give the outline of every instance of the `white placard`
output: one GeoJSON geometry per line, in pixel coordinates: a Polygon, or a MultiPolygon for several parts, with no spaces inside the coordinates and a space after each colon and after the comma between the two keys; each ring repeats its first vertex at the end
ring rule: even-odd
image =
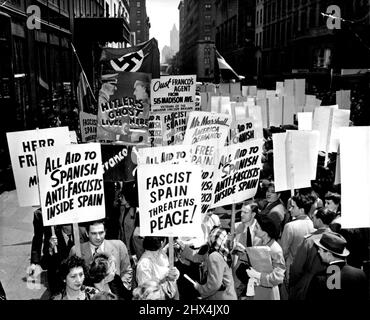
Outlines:
{"type": "Polygon", "coordinates": [[[295,97],[291,96],[284,96],[282,97],[283,105],[283,111],[282,124],[285,125],[293,125],[294,123],[294,114],[296,113],[295,102],[295,97]]]}
{"type": "Polygon", "coordinates": [[[298,130],[308,130],[308,131],[312,130],[313,113],[311,112],[300,112],[297,114],[298,120],[298,130]]]}
{"type": "Polygon", "coordinates": [[[370,228],[370,198],[369,194],[370,186],[370,126],[365,127],[351,127],[339,129],[340,144],[341,196],[341,224],[342,228],[370,228]],[[361,199],[361,201],[357,201],[353,199],[361,199]]]}
{"type": "Polygon", "coordinates": [[[35,152],[36,148],[52,146],[58,147],[70,144],[69,127],[58,127],[54,128],[13,132],[7,132],[7,137],[13,173],[15,181],[17,192],[19,206],[23,207],[40,205],[35,152]]]}
{"type": "Polygon", "coordinates": [[[149,164],[159,164],[164,163],[177,164],[181,164],[190,162],[190,158],[191,154],[190,152],[191,146],[187,145],[177,145],[173,146],[159,147],[143,148],[139,148],[138,153],[137,161],[138,165],[149,164]]]}
{"type": "Polygon", "coordinates": [[[84,112],[80,112],[79,116],[80,116],[81,139],[82,142],[94,142],[96,141],[97,129],[97,115],[91,114],[84,112]]]}
{"type": "Polygon", "coordinates": [[[102,159],[101,154],[101,145],[98,143],[88,143],[90,144],[68,145],[36,149],[37,163],[37,169],[39,177],[40,187],[40,199],[44,226],[78,223],[102,219],[105,217],[105,208],[102,159]]]}
{"type": "Polygon", "coordinates": [[[311,180],[316,179],[317,159],[319,148],[319,132],[315,131],[290,131],[283,133],[272,134],[274,149],[274,155],[273,159],[274,163],[274,171],[275,191],[280,191],[304,188],[311,186],[311,180]]]}
{"type": "Polygon", "coordinates": [[[261,161],[263,141],[261,138],[254,140],[228,146],[224,148],[220,151],[220,162],[216,171],[213,186],[214,201],[211,207],[217,207],[234,203],[237,203],[253,197],[256,193],[258,187],[260,168],[261,170],[261,161]]]}
{"type": "Polygon", "coordinates": [[[195,108],[196,99],[195,101],[196,83],[196,75],[173,75],[169,76],[161,76],[160,79],[151,79],[151,111],[162,111],[166,112],[175,111],[193,111],[195,108]]]}
{"type": "Polygon", "coordinates": [[[282,115],[283,117],[283,102],[282,97],[269,97],[268,99],[269,109],[268,107],[269,113],[269,122],[270,127],[272,126],[279,127],[283,122],[282,115]]]}
{"type": "Polygon", "coordinates": [[[138,177],[140,228],[140,236],[168,236],[172,237],[185,236],[198,236],[202,234],[201,227],[201,168],[197,166],[189,164],[161,164],[159,165],[139,165],[137,171],[138,177]]]}

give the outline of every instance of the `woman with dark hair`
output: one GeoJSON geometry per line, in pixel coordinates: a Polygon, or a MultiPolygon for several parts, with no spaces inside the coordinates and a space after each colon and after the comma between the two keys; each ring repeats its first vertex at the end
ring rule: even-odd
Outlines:
{"type": "Polygon", "coordinates": [[[56,295],[51,297],[52,300],[91,300],[94,295],[99,291],[93,287],[85,286],[84,283],[85,277],[87,274],[87,269],[84,260],[76,255],[73,255],[68,258],[62,261],[58,272],[60,277],[64,284],[64,286],[60,293],[56,295]]]}
{"type": "Polygon", "coordinates": [[[204,284],[200,284],[195,281],[194,287],[200,294],[201,298],[207,300],[237,300],[237,297],[234,286],[234,281],[231,268],[231,256],[226,246],[228,236],[226,230],[218,227],[214,227],[209,234],[207,246],[208,251],[203,254],[199,252],[204,250],[204,245],[195,256],[194,251],[180,241],[178,243],[183,251],[182,254],[190,260],[195,261],[204,262],[204,272],[207,276],[204,284]]]}
{"type": "Polygon", "coordinates": [[[118,300],[131,300],[131,295],[130,291],[126,289],[119,275],[116,274],[116,265],[113,256],[109,256],[105,253],[101,253],[94,256],[93,261],[90,267],[89,272],[89,283],[99,290],[107,292],[112,293],[117,296],[118,300]]]}
{"type": "Polygon", "coordinates": [[[179,277],[179,273],[178,269],[169,265],[169,260],[164,250],[165,238],[161,237],[145,237],[143,243],[144,250],[145,250],[137,264],[136,275],[138,286],[141,286],[148,281],[158,281],[162,292],[165,299],[178,299],[178,290],[176,281],[179,277]]]}
{"type": "Polygon", "coordinates": [[[258,223],[256,232],[256,236],[261,240],[260,246],[268,246],[271,259],[271,266],[264,267],[266,271],[260,269],[258,264],[254,263],[253,267],[246,270],[249,277],[256,279],[256,283],[254,300],[280,300],[279,288],[279,284],[283,283],[285,270],[285,263],[282,249],[276,240],[278,239],[280,232],[280,220],[278,216],[274,214],[268,216],[259,214],[256,217],[258,223]]]}

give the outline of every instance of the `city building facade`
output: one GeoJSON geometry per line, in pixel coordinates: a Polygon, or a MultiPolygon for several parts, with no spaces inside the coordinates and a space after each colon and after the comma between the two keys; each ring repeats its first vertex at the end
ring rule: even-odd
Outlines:
{"type": "Polygon", "coordinates": [[[219,52],[235,71],[240,75],[244,76],[247,83],[255,81],[256,72],[255,68],[256,64],[255,22],[256,0],[215,0],[216,17],[215,21],[216,35],[216,47],[219,52]]]}
{"type": "Polygon", "coordinates": [[[185,74],[196,74],[198,81],[214,81],[214,70],[215,56],[214,52],[215,42],[215,0],[182,0],[178,7],[179,11],[180,27],[179,35],[180,39],[179,58],[179,65],[180,73],[185,74]]]}
{"type": "Polygon", "coordinates": [[[340,75],[343,69],[369,68],[369,23],[369,1],[351,1],[339,0],[334,2],[329,0],[256,0],[256,25],[255,37],[257,45],[257,64],[256,68],[260,82],[271,83],[280,77],[297,76],[328,78],[332,75],[340,75]],[[327,12],[333,13],[327,9],[333,5],[339,8],[341,17],[340,28],[333,28],[329,26],[327,12]]]}
{"type": "Polygon", "coordinates": [[[131,32],[132,36],[131,45],[135,45],[149,40],[150,19],[147,14],[146,5],[146,0],[130,0],[130,24],[131,32]]]}

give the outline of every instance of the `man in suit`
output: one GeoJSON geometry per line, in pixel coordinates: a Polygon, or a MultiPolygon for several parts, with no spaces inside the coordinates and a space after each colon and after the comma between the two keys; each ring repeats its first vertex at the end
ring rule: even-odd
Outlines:
{"type": "Polygon", "coordinates": [[[321,238],[313,241],[318,249],[318,254],[323,263],[328,267],[322,272],[317,273],[310,283],[307,293],[307,300],[328,301],[341,301],[345,302],[363,300],[368,300],[367,283],[366,274],[361,270],[348,265],[346,259],[350,252],[346,248],[347,241],[337,233],[324,233],[321,238]]]}
{"type": "Polygon", "coordinates": [[[298,249],[293,262],[290,268],[289,285],[290,288],[289,293],[289,300],[305,300],[308,287],[314,275],[318,272],[321,272],[327,268],[318,255],[314,241],[318,239],[319,241],[325,232],[332,232],[329,227],[330,224],[336,216],[336,212],[323,208],[316,209],[313,214],[313,225],[317,230],[310,234],[306,235],[304,241],[298,249]]]}
{"type": "MultiPolygon", "coordinates": [[[[89,240],[88,242],[81,244],[81,256],[84,260],[87,266],[89,266],[93,260],[95,254],[104,252],[115,259],[116,267],[116,272],[121,278],[123,283],[128,290],[131,290],[133,271],[130,262],[130,258],[125,244],[120,240],[105,240],[105,236],[106,232],[105,227],[104,220],[97,220],[89,223],[87,227],[87,232],[89,240]]],[[[72,246],[70,253],[70,256],[76,254],[76,247],[72,246]]]]}

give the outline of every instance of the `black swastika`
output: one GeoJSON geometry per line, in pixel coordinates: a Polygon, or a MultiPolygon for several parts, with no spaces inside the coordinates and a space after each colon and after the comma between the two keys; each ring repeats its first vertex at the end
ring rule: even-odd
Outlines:
{"type": "Polygon", "coordinates": [[[119,68],[121,71],[125,71],[129,72],[135,68],[137,64],[137,62],[140,62],[143,58],[138,52],[134,52],[134,53],[128,55],[117,59],[113,59],[112,62],[116,64],[119,68]],[[125,64],[129,65],[123,70],[121,69],[123,68],[125,64]]]}

